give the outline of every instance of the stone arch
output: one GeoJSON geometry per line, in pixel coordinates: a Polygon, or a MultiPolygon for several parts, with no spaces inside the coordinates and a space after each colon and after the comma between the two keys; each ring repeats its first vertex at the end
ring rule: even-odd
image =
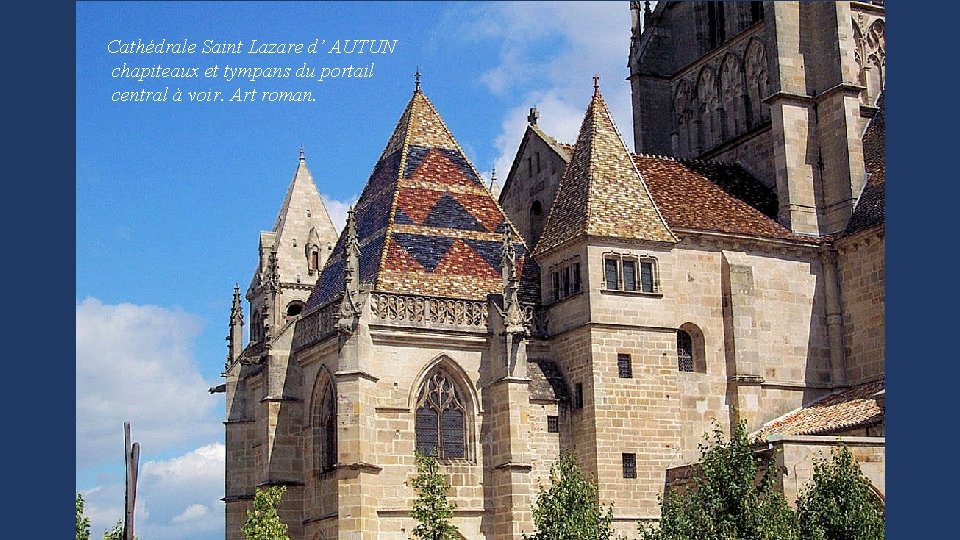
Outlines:
{"type": "Polygon", "coordinates": [[[864,38],[864,63],[862,68],[865,72],[862,78],[864,86],[866,86],[866,103],[873,106],[882,92],[885,82],[885,23],[884,19],[878,19],[871,24],[864,38]]]}
{"type": "Polygon", "coordinates": [[[675,89],[673,103],[674,126],[675,134],[674,151],[677,155],[686,157],[694,153],[693,122],[694,115],[693,110],[692,96],[690,86],[685,80],[680,80],[675,89]]]}
{"type": "Polygon", "coordinates": [[[699,152],[703,152],[718,143],[720,139],[719,118],[718,110],[719,106],[716,77],[712,68],[708,66],[704,66],[699,73],[696,85],[696,92],[698,111],[697,119],[700,121],[697,128],[699,152]]]}
{"type": "Polygon", "coordinates": [[[765,51],[762,42],[756,39],[751,39],[746,49],[744,60],[745,79],[747,87],[746,98],[747,124],[749,128],[769,120],[769,106],[762,102],[769,94],[769,81],[765,51]]]}
{"type": "Polygon", "coordinates": [[[693,372],[698,373],[707,373],[707,367],[705,353],[705,342],[702,330],[695,324],[690,322],[686,322],[679,327],[677,331],[677,343],[678,365],[679,371],[693,372]]]}
{"type": "Polygon", "coordinates": [[[418,450],[426,452],[429,445],[443,459],[455,459],[476,460],[476,421],[479,401],[476,390],[469,377],[459,364],[446,355],[440,355],[426,364],[412,385],[408,403],[414,416],[415,446],[418,450]]]}
{"type": "Polygon", "coordinates": [[[329,367],[324,364],[320,368],[311,395],[309,406],[311,452],[312,460],[312,470],[315,476],[333,470],[338,460],[337,429],[337,396],[335,379],[329,367]]]}
{"type": "Polygon", "coordinates": [[[735,55],[727,53],[722,62],[720,69],[720,100],[722,107],[722,125],[724,138],[738,135],[746,130],[744,95],[744,76],[742,63],[735,55]]]}

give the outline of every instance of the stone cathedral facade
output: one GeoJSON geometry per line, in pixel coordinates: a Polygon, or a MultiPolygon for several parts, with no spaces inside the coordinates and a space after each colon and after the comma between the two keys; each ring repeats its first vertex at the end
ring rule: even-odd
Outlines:
{"type": "Polygon", "coordinates": [[[286,485],[280,513],[297,539],[409,539],[415,449],[437,455],[451,484],[455,523],[465,539],[517,539],[533,530],[531,504],[560,451],[570,452],[598,485],[601,502],[615,504],[615,527],[630,535],[639,520],[658,519],[658,494],[690,477],[704,432],[741,421],[775,453],[788,501],[812,475],[813,459],[840,441],[849,446],[882,498],[884,488],[884,10],[882,2],[662,2],[630,3],[634,31],[628,51],[636,154],[630,151],[608,110],[599,83],[585,84],[583,121],[576,141],[560,142],[541,129],[535,108],[498,198],[486,186],[418,82],[341,233],[337,236],[302,154],[274,228],[260,235],[258,264],[248,290],[249,324],[245,325],[241,292],[235,289],[222,391],[226,398],[226,537],[242,540],[241,527],[257,486],[286,485]]]}

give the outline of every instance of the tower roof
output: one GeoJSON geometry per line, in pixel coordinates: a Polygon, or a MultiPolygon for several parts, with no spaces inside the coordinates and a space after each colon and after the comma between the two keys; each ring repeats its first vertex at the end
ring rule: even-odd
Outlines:
{"type": "MultiPolygon", "coordinates": [[[[418,85],[378,160],[355,207],[356,230],[360,249],[360,281],[362,286],[385,292],[484,300],[487,294],[503,290],[500,260],[504,228],[512,227],[515,239],[519,236],[469,161],[430,101],[420,90],[418,85]]],[[[343,291],[344,239],[342,234],[308,302],[308,309],[325,302],[343,291]]],[[[527,248],[521,244],[516,246],[521,271],[527,248]]]]}
{"type": "Polygon", "coordinates": [[[536,247],[536,252],[545,253],[577,239],[587,236],[666,242],[677,241],[658,210],[615,125],[597,86],[584,117],[570,162],[561,180],[542,235],[536,247]]]}
{"type": "Polygon", "coordinates": [[[321,235],[326,232],[334,237],[336,233],[333,223],[326,210],[307,164],[303,148],[300,148],[298,165],[282,203],[272,230],[279,238],[282,234],[288,221],[306,219],[306,210],[310,210],[310,218],[326,231],[317,231],[321,235]]]}

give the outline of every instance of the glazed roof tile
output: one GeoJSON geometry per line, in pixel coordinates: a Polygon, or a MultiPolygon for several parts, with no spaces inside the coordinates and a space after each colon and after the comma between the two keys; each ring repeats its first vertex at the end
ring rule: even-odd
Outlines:
{"type": "Polygon", "coordinates": [[[585,114],[570,161],[561,180],[541,237],[535,249],[536,253],[545,253],[584,236],[591,236],[663,242],[677,242],[676,238],[665,223],[616,127],[599,90],[596,89],[585,114]]]}
{"type": "Polygon", "coordinates": [[[777,198],[775,193],[737,164],[709,162],[694,160],[679,160],[665,156],[634,155],[634,160],[662,214],[671,228],[679,228],[757,237],[810,242],[811,237],[796,235],[776,221],[777,198]]]}
{"type": "Polygon", "coordinates": [[[845,236],[885,223],[885,100],[882,93],[877,102],[878,109],[864,133],[862,140],[865,169],[868,175],[868,179],[858,200],[857,205],[844,232],[845,236]]]}
{"type": "MultiPolygon", "coordinates": [[[[500,258],[504,232],[509,226],[515,239],[519,271],[531,285],[533,280],[527,277],[536,271],[535,263],[525,262],[527,250],[521,239],[427,97],[417,89],[411,98],[376,165],[355,207],[356,230],[360,249],[360,281],[362,286],[381,292],[482,300],[489,294],[503,291],[500,258]]],[[[343,291],[344,239],[341,235],[307,304],[308,309],[323,304],[343,291]]]]}
{"type": "Polygon", "coordinates": [[[762,439],[766,439],[776,434],[785,435],[830,435],[877,423],[883,420],[884,410],[878,401],[884,398],[885,380],[879,380],[831,394],[779,418],[767,423],[754,435],[762,439]]]}

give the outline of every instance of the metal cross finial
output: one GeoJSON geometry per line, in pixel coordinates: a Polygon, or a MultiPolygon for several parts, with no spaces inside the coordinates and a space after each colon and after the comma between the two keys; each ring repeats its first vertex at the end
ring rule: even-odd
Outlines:
{"type": "Polygon", "coordinates": [[[599,75],[595,75],[594,77],[593,75],[594,87],[594,95],[599,95],[599,81],[600,77],[599,75]]]}
{"type": "Polygon", "coordinates": [[[421,90],[421,74],[419,70],[419,67],[417,65],[415,76],[415,93],[419,93],[421,90]]]}
{"type": "Polygon", "coordinates": [[[539,113],[536,107],[531,107],[529,110],[529,114],[527,118],[529,124],[536,125],[539,117],[539,113]]]}
{"type": "Polygon", "coordinates": [[[300,145],[299,154],[299,159],[302,163],[303,162],[305,161],[305,157],[304,148],[302,144],[300,145]]]}

